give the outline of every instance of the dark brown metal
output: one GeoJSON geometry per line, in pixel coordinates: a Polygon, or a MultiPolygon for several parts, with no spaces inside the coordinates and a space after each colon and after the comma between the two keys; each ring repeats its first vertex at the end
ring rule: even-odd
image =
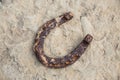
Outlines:
{"type": "Polygon", "coordinates": [[[72,64],[77,60],[80,58],[80,57],[84,52],[92,40],[94,38],[89,34],[87,34],[80,44],[70,53],[68,54],[63,57],[56,58],[48,57],[48,56],[44,54],[43,43],[44,45],[44,40],[50,32],[51,30],[52,29],[53,29],[57,26],[59,26],[68,21],[72,19],[73,17],[72,13],[71,12],[67,12],[69,13],[66,13],[62,15],[60,15],[60,16],[45,23],[42,27],[38,32],[36,36],[35,43],[33,49],[36,54],[37,57],[42,64],[47,67],[52,68],[62,68],[72,64]]]}

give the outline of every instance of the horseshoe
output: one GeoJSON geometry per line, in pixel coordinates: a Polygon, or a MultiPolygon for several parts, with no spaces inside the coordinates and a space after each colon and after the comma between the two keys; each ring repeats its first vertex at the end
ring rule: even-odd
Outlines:
{"type": "Polygon", "coordinates": [[[72,51],[68,54],[62,57],[54,58],[55,57],[50,57],[44,54],[44,50],[43,47],[44,41],[48,34],[50,33],[51,29],[53,29],[58,26],[58,27],[64,23],[72,19],[73,18],[73,14],[70,12],[66,12],[68,13],[65,13],[61,15],[58,17],[46,22],[46,23],[42,25],[42,27],[38,32],[36,36],[35,41],[33,48],[33,50],[35,53],[39,61],[45,66],[51,68],[63,68],[68,66],[72,64],[77,61],[84,52],[92,40],[94,38],[89,34],[88,33],[85,37],[77,47],[72,51]]]}

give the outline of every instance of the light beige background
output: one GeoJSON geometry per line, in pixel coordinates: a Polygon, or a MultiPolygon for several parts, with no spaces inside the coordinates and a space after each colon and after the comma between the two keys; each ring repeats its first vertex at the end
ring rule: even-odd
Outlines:
{"type": "Polygon", "coordinates": [[[2,2],[0,2],[0,80],[120,80],[120,0],[2,0],[2,2]],[[40,64],[41,63],[37,60],[32,48],[34,41],[35,35],[40,26],[47,21],[58,16],[67,11],[71,11],[74,15],[74,18],[60,27],[53,30],[52,31],[46,39],[45,42],[44,49],[47,55],[54,57],[64,56],[65,55],[74,49],[80,42],[87,33],[89,33],[93,35],[94,39],[90,46],[87,49],[80,59],[74,64],[68,67],[61,69],[51,69],[47,68],[40,64]]]}

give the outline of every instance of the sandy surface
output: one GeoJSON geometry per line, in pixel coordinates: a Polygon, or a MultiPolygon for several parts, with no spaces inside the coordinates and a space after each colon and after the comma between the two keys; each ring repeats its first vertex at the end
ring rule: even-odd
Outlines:
{"type": "Polygon", "coordinates": [[[0,80],[120,80],[120,0],[0,0],[0,56],[0,80]],[[45,42],[44,49],[47,55],[54,57],[64,56],[65,55],[74,49],[80,42],[87,33],[93,34],[94,38],[94,39],[90,46],[87,49],[80,59],[74,64],[68,67],[61,69],[51,69],[47,68],[40,64],[41,63],[37,60],[32,48],[34,41],[35,35],[40,26],[47,21],[58,16],[59,15],[70,10],[74,15],[74,17],[70,22],[66,23],[60,27],[53,30],[46,39],[45,42]]]}

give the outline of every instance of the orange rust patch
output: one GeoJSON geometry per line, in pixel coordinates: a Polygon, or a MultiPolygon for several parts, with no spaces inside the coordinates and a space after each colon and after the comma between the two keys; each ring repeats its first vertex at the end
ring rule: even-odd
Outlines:
{"type": "Polygon", "coordinates": [[[71,62],[66,62],[64,63],[69,64],[71,62]]]}
{"type": "Polygon", "coordinates": [[[42,60],[46,63],[48,63],[48,61],[47,61],[45,56],[43,55],[41,55],[42,60]]]}
{"type": "Polygon", "coordinates": [[[56,60],[52,58],[50,62],[54,62],[56,60]]]}

